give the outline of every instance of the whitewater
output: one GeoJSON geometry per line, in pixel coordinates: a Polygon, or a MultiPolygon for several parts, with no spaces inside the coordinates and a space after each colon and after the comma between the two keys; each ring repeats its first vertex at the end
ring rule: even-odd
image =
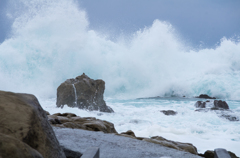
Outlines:
{"type": "Polygon", "coordinates": [[[196,112],[194,105],[197,100],[192,97],[202,94],[207,94],[226,101],[236,117],[240,117],[240,41],[224,38],[213,48],[198,49],[187,44],[170,23],[162,21],[156,19],[151,26],[145,27],[131,34],[122,34],[112,40],[110,33],[92,29],[85,10],[80,8],[78,2],[71,0],[34,0],[30,2],[22,0],[11,4],[7,14],[13,21],[10,35],[0,45],[0,90],[36,94],[44,109],[51,113],[64,112],[71,112],[83,117],[94,117],[112,122],[118,132],[124,132],[128,130],[133,130],[137,136],[148,137],[158,135],[171,140],[192,143],[198,148],[198,152],[221,147],[236,153],[240,157],[240,121],[232,122],[224,118],[219,117],[213,112],[204,113],[196,112]],[[116,112],[111,114],[92,112],[66,107],[62,109],[56,107],[56,88],[67,79],[81,75],[83,72],[91,78],[104,80],[106,84],[105,97],[106,103],[116,112]],[[166,116],[159,110],[174,110],[179,113],[175,116],[166,116]],[[154,97],[155,96],[163,97],[158,99],[135,99],[146,97],[154,97]],[[22,9],[14,9],[14,5],[22,9]]]}

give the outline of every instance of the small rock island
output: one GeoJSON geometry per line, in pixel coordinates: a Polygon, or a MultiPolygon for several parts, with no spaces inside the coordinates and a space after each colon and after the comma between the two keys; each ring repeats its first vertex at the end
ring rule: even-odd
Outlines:
{"type": "Polygon", "coordinates": [[[94,111],[106,112],[110,113],[114,112],[111,107],[107,106],[103,98],[103,96],[105,88],[105,83],[104,81],[99,79],[95,80],[91,79],[84,73],[82,75],[77,77],[74,79],[68,79],[60,85],[57,89],[57,101],[56,103],[57,107],[63,108],[65,104],[66,105],[70,107],[76,107],[80,109],[85,109],[90,111],[94,111]]]}

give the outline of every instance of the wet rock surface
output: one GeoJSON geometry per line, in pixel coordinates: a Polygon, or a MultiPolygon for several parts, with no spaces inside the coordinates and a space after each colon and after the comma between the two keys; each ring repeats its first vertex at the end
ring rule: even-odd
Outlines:
{"type": "MultiPolygon", "coordinates": [[[[9,140],[9,150],[5,149],[4,145],[7,142],[0,142],[1,149],[4,149],[0,153],[2,155],[13,152],[14,151],[18,152],[20,150],[21,153],[25,153],[25,150],[37,156],[39,152],[44,158],[51,158],[53,157],[64,158],[65,156],[54,133],[52,128],[48,121],[46,113],[42,108],[35,96],[30,94],[16,93],[0,91],[0,117],[1,115],[0,124],[0,133],[6,136],[4,140],[9,140]],[[24,143],[27,146],[24,149],[24,143]],[[23,148],[18,148],[18,145],[20,146],[23,148]],[[15,142],[16,144],[12,143],[15,142]]],[[[3,137],[0,138],[3,139],[3,137]]]]}
{"type": "Polygon", "coordinates": [[[60,114],[62,113],[55,113],[57,114],[49,115],[48,114],[48,119],[52,126],[64,128],[81,129],[92,131],[101,131],[105,133],[117,133],[113,123],[106,121],[97,119],[94,117],[81,117],[71,113],[66,113],[60,114]]]}
{"type": "Polygon", "coordinates": [[[97,80],[93,80],[83,73],[81,76],[79,76],[74,79],[69,79],[62,83],[57,89],[57,104],[56,102],[57,107],[63,108],[65,104],[66,105],[70,107],[76,107],[81,109],[85,109],[90,111],[97,110],[95,111],[108,112],[108,113],[115,112],[108,106],[107,106],[103,98],[103,96],[105,88],[105,83],[104,81],[99,79],[97,80]]]}

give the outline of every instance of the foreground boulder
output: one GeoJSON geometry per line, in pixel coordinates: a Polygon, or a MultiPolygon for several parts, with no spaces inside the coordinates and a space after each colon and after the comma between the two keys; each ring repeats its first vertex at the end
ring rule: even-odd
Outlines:
{"type": "Polygon", "coordinates": [[[75,115],[75,114],[70,113],[66,113],[60,114],[62,113],[55,113],[57,114],[49,115],[48,116],[49,122],[54,126],[56,127],[78,129],[83,129],[93,131],[101,131],[105,133],[117,133],[113,123],[106,121],[97,119],[93,117],[80,117],[75,115]]]}
{"type": "Polygon", "coordinates": [[[103,95],[105,88],[105,82],[102,80],[95,80],[91,79],[86,75],[83,73],[82,75],[77,77],[74,79],[69,79],[62,83],[57,89],[57,107],[62,107],[62,109],[64,105],[66,105],[70,107],[77,107],[81,109],[84,109],[92,111],[95,110],[103,112],[110,112],[108,113],[115,112],[109,107],[108,107],[103,99],[103,95]]]}
{"type": "Polygon", "coordinates": [[[54,158],[52,157],[61,158],[65,158],[63,151],[58,142],[52,128],[49,123],[45,112],[40,105],[36,97],[32,95],[28,94],[15,93],[0,91],[0,114],[1,118],[0,125],[0,132],[4,138],[2,136],[0,143],[0,157],[8,158],[10,156],[2,156],[14,152],[21,154],[25,152],[27,156],[30,152],[37,156],[35,157],[54,158]],[[6,148],[5,144],[10,146],[6,148]]]}
{"type": "Polygon", "coordinates": [[[36,150],[35,150],[25,143],[21,141],[10,136],[6,135],[0,133],[0,157],[3,158],[43,158],[41,154],[36,150]]]}

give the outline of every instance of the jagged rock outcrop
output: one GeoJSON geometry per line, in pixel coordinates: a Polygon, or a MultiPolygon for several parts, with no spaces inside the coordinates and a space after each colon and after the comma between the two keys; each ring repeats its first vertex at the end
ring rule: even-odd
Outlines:
{"type": "Polygon", "coordinates": [[[107,106],[103,98],[103,96],[105,88],[105,82],[102,80],[95,80],[91,79],[86,75],[83,73],[82,75],[77,77],[74,79],[69,79],[62,83],[57,89],[57,107],[62,107],[62,109],[64,105],[66,105],[70,107],[77,107],[81,109],[84,109],[92,111],[95,110],[103,112],[110,112],[108,113],[115,112],[108,106],[107,106]]]}
{"type": "Polygon", "coordinates": [[[6,136],[1,138],[8,142],[5,142],[0,141],[0,155],[5,158],[4,154],[7,154],[12,152],[16,152],[20,154],[27,152],[29,152],[25,154],[33,153],[37,157],[51,158],[56,157],[61,158],[65,158],[62,148],[61,148],[52,128],[48,121],[47,116],[45,112],[40,105],[37,99],[34,95],[8,92],[0,91],[0,133],[6,136]],[[5,144],[8,144],[9,148],[7,150],[5,144]],[[41,156],[37,156],[39,152],[41,156]]]}
{"type": "Polygon", "coordinates": [[[62,113],[55,113],[57,114],[49,115],[48,114],[48,119],[52,126],[64,128],[70,128],[75,129],[73,128],[79,129],[83,129],[93,131],[101,131],[105,133],[117,133],[113,123],[106,121],[97,119],[93,117],[80,117],[75,115],[75,114],[70,113],[66,113],[60,114],[62,113]]]}

